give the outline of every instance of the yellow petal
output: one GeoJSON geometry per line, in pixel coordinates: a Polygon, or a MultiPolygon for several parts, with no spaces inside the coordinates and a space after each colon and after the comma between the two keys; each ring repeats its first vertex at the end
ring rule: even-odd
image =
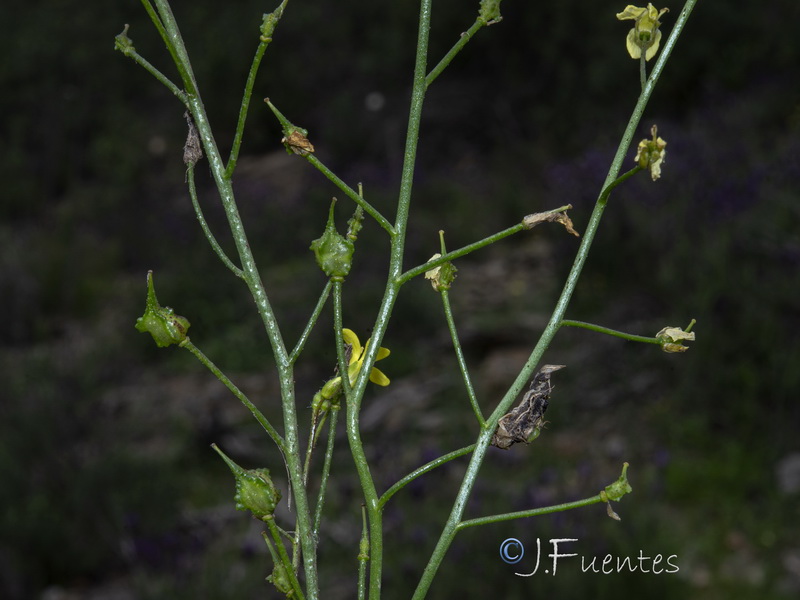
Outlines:
{"type": "Polygon", "coordinates": [[[634,20],[638,19],[641,15],[647,11],[647,9],[639,7],[632,5],[628,5],[622,12],[617,14],[616,17],[619,20],[634,20]]]}
{"type": "Polygon", "coordinates": [[[380,347],[377,354],[376,361],[377,361],[381,360],[389,356],[391,352],[388,348],[380,347]]]}
{"type": "Polygon", "coordinates": [[[351,330],[347,328],[342,328],[342,335],[345,343],[351,345],[351,354],[349,364],[352,364],[360,358],[362,352],[362,348],[359,340],[356,334],[351,330]]]}
{"type": "Polygon", "coordinates": [[[388,378],[383,372],[376,368],[373,368],[370,373],[370,381],[378,385],[383,386],[388,386],[390,382],[388,378]]]}
{"type": "Polygon", "coordinates": [[[662,36],[661,31],[657,30],[653,41],[651,45],[647,50],[644,58],[648,61],[655,55],[659,47],[660,41],[662,36]]]}
{"type": "Polygon", "coordinates": [[[351,386],[354,384],[362,365],[362,363],[358,361],[351,363],[348,368],[348,378],[351,386]]]}
{"type": "Polygon", "coordinates": [[[641,47],[639,46],[637,37],[635,29],[631,29],[626,38],[626,47],[629,54],[633,59],[639,59],[641,55],[641,47]]]}

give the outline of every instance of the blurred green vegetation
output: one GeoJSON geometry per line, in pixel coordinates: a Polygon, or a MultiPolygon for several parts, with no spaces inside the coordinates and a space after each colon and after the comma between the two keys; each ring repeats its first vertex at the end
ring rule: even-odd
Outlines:
{"type": "MultiPolygon", "coordinates": [[[[700,2],[644,117],[642,138],[654,121],[669,144],[663,177],[656,185],[644,176],[615,191],[568,316],[646,335],[697,318],[697,343],[678,357],[576,330],[561,331],[545,360],[569,365],[558,375],[545,432],[531,447],[492,452],[473,497],[469,517],[591,496],[616,478],[625,459],[634,491],[615,507],[624,520],[613,523],[601,507],[466,531],[457,538],[430,597],[633,596],[660,598],[790,598],[800,591],[798,488],[778,476],[777,466],[800,451],[798,304],[800,160],[800,45],[786,39],[787,24],[798,20],[800,4],[778,0],[769,6],[700,2]],[[536,538],[577,537],[586,555],[678,554],[680,576],[582,575],[515,577],[496,552],[505,537],[518,537],[531,548],[536,538]]],[[[182,181],[183,110],[167,91],[113,49],[113,37],[127,22],[137,50],[170,75],[168,57],[138,3],[43,2],[14,4],[2,42],[0,117],[2,201],[0,205],[0,441],[0,597],[29,599],[62,587],[84,597],[178,598],[263,598],[269,565],[256,525],[232,509],[233,481],[207,444],[215,440],[243,465],[282,470],[264,435],[187,353],[161,350],[132,328],[144,306],[146,270],[155,269],[159,299],[192,320],[192,340],[248,390],[272,419],[279,419],[269,350],[251,301],[210,251],[197,225],[182,181]]],[[[622,3],[565,1],[543,5],[503,2],[504,22],[480,33],[428,92],[410,228],[408,265],[421,263],[437,250],[439,228],[452,249],[508,226],[525,214],[571,202],[577,228],[584,224],[636,95],[638,71],[623,49],[627,25],[613,19],[622,3]]],[[[349,183],[363,182],[370,201],[390,215],[399,178],[418,7],[413,3],[341,2],[289,4],[257,82],[236,189],[253,246],[289,343],[296,339],[324,283],[307,246],[323,229],[333,187],[300,161],[281,155],[279,126],[258,100],[266,95],[292,120],[308,129],[321,159],[349,183]],[[378,111],[366,107],[368,94],[385,102],[378,111]]],[[[416,281],[399,303],[385,343],[394,352],[382,367],[394,382],[365,401],[365,439],[381,490],[422,462],[470,442],[475,429],[460,385],[437,299],[426,282],[416,281]]],[[[535,341],[577,247],[562,231],[541,229],[461,261],[451,297],[487,413],[535,341]]],[[[220,145],[229,145],[261,15],[274,6],[248,2],[173,2],[220,145]]],[[[386,597],[407,597],[430,552],[464,467],[458,461],[413,483],[387,507],[386,597]]],[[[352,597],[360,518],[358,489],[342,438],[320,551],[327,597],[352,597]]],[[[361,334],[372,324],[388,247],[377,228],[366,227],[360,237],[347,290],[346,324],[361,334]]],[[[332,370],[331,336],[324,317],[297,372],[299,398],[310,398],[332,370]]],[[[433,63],[474,20],[476,3],[437,2],[431,50],[433,63]]],[[[205,174],[198,169],[208,220],[224,241],[224,218],[205,174]]],[[[663,21],[668,32],[679,5],[663,21]]]]}

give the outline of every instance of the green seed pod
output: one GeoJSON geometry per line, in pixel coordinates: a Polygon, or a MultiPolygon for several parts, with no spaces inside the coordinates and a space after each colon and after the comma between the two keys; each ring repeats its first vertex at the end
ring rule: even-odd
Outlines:
{"type": "Polygon", "coordinates": [[[500,13],[499,7],[501,0],[481,0],[480,4],[479,17],[486,25],[490,25],[498,23],[503,19],[502,15],[500,13]]]}
{"type": "Polygon", "coordinates": [[[184,317],[175,314],[173,308],[160,306],[154,291],[152,271],[147,274],[148,290],[145,313],[137,319],[135,326],[138,331],[150,333],[159,347],[166,347],[173,344],[180,344],[187,340],[187,331],[190,325],[189,321],[184,317]]]}
{"type": "Polygon", "coordinates": [[[135,53],[135,48],[132,40],[128,36],[129,24],[125,24],[122,32],[115,37],[115,50],[119,50],[126,56],[130,56],[135,53]]]}
{"type": "Polygon", "coordinates": [[[266,580],[274,585],[278,591],[284,594],[288,597],[292,597],[294,594],[286,569],[281,563],[276,563],[274,567],[271,575],[266,578],[266,580]]]}
{"type": "Polygon", "coordinates": [[[312,242],[310,248],[314,253],[318,264],[325,274],[334,279],[342,280],[350,271],[354,249],[353,242],[342,236],[336,230],[334,220],[334,210],[336,199],[334,198],[330,209],[328,221],[323,235],[312,242]]]}
{"type": "Polygon", "coordinates": [[[261,520],[271,519],[278,502],[281,498],[281,494],[272,481],[269,475],[269,470],[264,468],[245,470],[224,454],[216,445],[212,444],[213,448],[223,459],[230,468],[236,479],[236,491],[235,498],[237,510],[250,510],[255,517],[261,520]]]}
{"type": "Polygon", "coordinates": [[[356,241],[359,233],[363,226],[364,213],[363,209],[359,204],[356,208],[352,217],[348,222],[348,231],[346,237],[352,242],[356,241]]]}
{"type": "Polygon", "coordinates": [[[622,472],[619,478],[605,488],[604,492],[608,500],[618,501],[626,494],[632,492],[632,488],[627,479],[627,470],[629,465],[626,461],[623,465],[622,472]]]}

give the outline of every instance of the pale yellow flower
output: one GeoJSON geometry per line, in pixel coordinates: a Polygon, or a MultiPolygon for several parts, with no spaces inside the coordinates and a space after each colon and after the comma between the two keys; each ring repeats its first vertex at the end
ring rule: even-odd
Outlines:
{"type": "Polygon", "coordinates": [[[617,20],[635,20],[634,28],[630,30],[626,39],[626,46],[630,56],[635,59],[640,59],[643,50],[645,54],[645,60],[649,61],[657,53],[662,35],[659,29],[660,23],[659,18],[670,9],[665,8],[658,10],[649,2],[646,8],[629,5],[620,13],[616,14],[617,20]]]}
{"type": "Polygon", "coordinates": [[[634,159],[641,168],[650,170],[652,180],[655,181],[661,176],[661,166],[665,159],[667,142],[657,135],[657,126],[653,125],[651,129],[652,139],[645,139],[640,142],[637,149],[637,153],[634,159]]]}
{"type": "Polygon", "coordinates": [[[661,342],[662,350],[668,353],[677,353],[687,351],[688,347],[683,345],[682,341],[695,341],[695,332],[685,332],[681,327],[665,327],[657,333],[655,337],[661,342]]]}
{"type": "MultiPolygon", "coordinates": [[[[342,332],[344,341],[351,346],[351,353],[349,361],[348,375],[351,385],[354,384],[357,377],[362,367],[370,341],[369,338],[363,348],[359,339],[353,331],[343,327],[342,332]]],[[[385,386],[389,385],[390,381],[386,375],[377,368],[373,367],[370,373],[369,380],[378,385],[385,386]]],[[[390,355],[390,350],[381,346],[377,352],[376,362],[390,355]]]]}

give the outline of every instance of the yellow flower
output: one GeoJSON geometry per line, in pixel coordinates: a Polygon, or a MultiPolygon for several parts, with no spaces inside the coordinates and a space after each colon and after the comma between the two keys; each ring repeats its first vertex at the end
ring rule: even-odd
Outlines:
{"type": "Polygon", "coordinates": [[[645,54],[645,60],[650,60],[657,52],[662,35],[659,29],[660,23],[659,18],[670,9],[665,8],[658,10],[649,2],[647,8],[643,8],[629,5],[620,13],[616,14],[617,20],[635,20],[634,28],[630,30],[626,39],[626,46],[630,56],[635,59],[640,59],[643,50],[645,54]]]}
{"type": "MultiPolygon", "coordinates": [[[[348,375],[351,385],[354,384],[359,372],[362,367],[370,341],[369,338],[362,349],[358,336],[351,330],[343,327],[342,332],[344,341],[351,346],[351,351],[348,370],[348,375]]],[[[386,375],[378,369],[373,367],[370,373],[369,380],[378,385],[385,386],[389,385],[390,381],[386,375]]],[[[377,354],[376,362],[390,355],[390,350],[386,348],[380,347],[377,354]]]]}
{"type": "Polygon", "coordinates": [[[652,139],[645,139],[640,142],[637,149],[637,153],[634,159],[641,168],[650,170],[652,180],[655,181],[661,176],[661,166],[665,159],[667,142],[657,135],[657,126],[653,125],[651,129],[652,139]]]}

